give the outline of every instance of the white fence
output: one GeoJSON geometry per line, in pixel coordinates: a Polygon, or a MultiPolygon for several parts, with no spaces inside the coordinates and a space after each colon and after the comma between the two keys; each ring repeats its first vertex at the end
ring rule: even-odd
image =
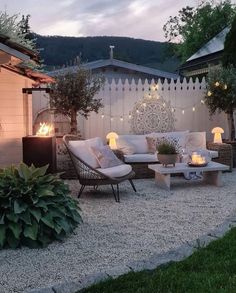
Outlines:
{"type": "MultiPolygon", "coordinates": [[[[155,83],[148,84],[148,81],[142,82],[141,80],[137,83],[133,80],[129,83],[127,79],[123,84],[120,79],[117,83],[113,79],[111,83],[106,82],[103,89],[97,94],[96,98],[101,98],[104,106],[97,114],[92,112],[87,120],[78,116],[78,125],[83,137],[88,138],[98,136],[105,138],[106,134],[112,130],[120,134],[132,133],[130,120],[132,119],[130,115],[136,102],[143,98],[147,94],[152,93],[155,83]]],[[[170,103],[175,119],[175,123],[174,128],[177,130],[206,131],[208,139],[213,139],[210,131],[214,126],[219,126],[226,130],[225,137],[227,137],[227,122],[225,114],[217,114],[210,118],[209,112],[206,106],[203,102],[204,93],[206,90],[206,83],[204,78],[200,83],[198,79],[194,82],[190,79],[188,83],[185,79],[183,81],[177,80],[176,82],[172,80],[169,84],[166,79],[164,83],[158,82],[155,89],[157,95],[161,96],[165,101],[170,103]]],[[[35,93],[33,98],[34,102],[33,113],[41,112],[39,111],[47,106],[47,97],[45,100],[45,95],[35,93]]]]}

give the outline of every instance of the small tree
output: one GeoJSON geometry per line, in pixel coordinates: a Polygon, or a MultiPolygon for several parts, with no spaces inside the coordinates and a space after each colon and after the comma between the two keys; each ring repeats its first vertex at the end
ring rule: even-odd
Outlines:
{"type": "Polygon", "coordinates": [[[0,12],[0,34],[2,34],[8,36],[11,40],[24,46],[32,50],[36,50],[36,40],[34,39],[30,39],[28,38],[29,32],[29,17],[31,16],[27,15],[25,19],[23,16],[21,21],[18,20],[19,15],[17,14],[10,16],[5,12],[0,12]],[[22,29],[24,24],[26,24],[26,22],[28,26],[28,30],[26,31],[22,29]]]}
{"type": "Polygon", "coordinates": [[[236,33],[236,17],[235,17],[230,30],[226,37],[224,45],[224,49],[223,58],[222,62],[225,67],[232,65],[236,68],[236,37],[235,39],[236,33]]]}
{"type": "Polygon", "coordinates": [[[208,79],[207,90],[205,96],[205,101],[211,115],[217,112],[224,111],[227,115],[229,130],[230,140],[235,140],[235,131],[233,113],[236,108],[236,69],[232,67],[226,68],[219,67],[218,69],[210,70],[207,79],[208,79]]]}
{"type": "Polygon", "coordinates": [[[178,54],[182,57],[183,61],[185,60],[193,54],[212,38],[226,27],[226,26],[231,24],[236,12],[235,6],[229,0],[219,1],[207,0],[202,2],[196,7],[190,7],[188,6],[180,10],[177,16],[171,16],[163,27],[164,32],[166,38],[170,41],[176,41],[180,44],[176,48],[178,54]]]}
{"type": "Polygon", "coordinates": [[[71,133],[77,134],[77,114],[82,114],[86,119],[89,115],[89,113],[93,111],[97,113],[99,108],[103,107],[100,99],[94,99],[95,94],[99,92],[104,82],[104,77],[96,75],[92,75],[91,71],[85,69],[79,64],[76,72],[68,72],[64,75],[58,75],[56,78],[55,76],[56,82],[52,87],[53,91],[51,94],[50,99],[51,108],[55,110],[55,112],[63,114],[69,117],[71,121],[71,133]]]}

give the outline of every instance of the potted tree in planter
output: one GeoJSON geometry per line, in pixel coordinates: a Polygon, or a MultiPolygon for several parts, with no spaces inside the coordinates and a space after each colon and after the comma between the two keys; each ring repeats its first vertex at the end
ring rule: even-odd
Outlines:
{"type": "Polygon", "coordinates": [[[160,143],[157,144],[157,156],[160,163],[165,167],[166,167],[171,164],[174,166],[177,161],[179,156],[179,152],[177,144],[173,141],[169,141],[166,139],[162,139],[160,143]]]}
{"type": "Polygon", "coordinates": [[[235,136],[235,129],[234,112],[236,108],[236,69],[230,66],[226,68],[220,67],[216,69],[211,69],[207,77],[207,89],[205,95],[205,102],[208,108],[211,115],[218,112],[222,112],[226,113],[227,117],[229,133],[229,140],[226,142],[232,144],[233,148],[236,147],[235,136]]]}
{"type": "Polygon", "coordinates": [[[88,114],[93,111],[97,113],[102,106],[101,99],[94,98],[95,94],[99,92],[101,88],[104,83],[104,78],[100,75],[92,75],[91,71],[84,68],[78,60],[76,71],[68,71],[64,74],[65,75],[61,74],[55,77],[56,83],[52,85],[52,92],[50,96],[50,104],[52,109],[57,113],[61,113],[70,118],[71,130],[71,134],[78,134],[77,119],[77,115],[80,114],[86,118],[90,115],[88,114]]]}

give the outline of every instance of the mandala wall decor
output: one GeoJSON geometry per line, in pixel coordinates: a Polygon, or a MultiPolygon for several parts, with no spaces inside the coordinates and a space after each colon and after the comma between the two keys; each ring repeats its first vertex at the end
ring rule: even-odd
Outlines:
{"type": "Polygon", "coordinates": [[[156,96],[148,96],[136,102],[131,113],[131,129],[132,133],[137,134],[144,134],[154,132],[166,132],[174,130],[174,114],[171,108],[170,102],[166,102],[162,97],[156,96]]]}

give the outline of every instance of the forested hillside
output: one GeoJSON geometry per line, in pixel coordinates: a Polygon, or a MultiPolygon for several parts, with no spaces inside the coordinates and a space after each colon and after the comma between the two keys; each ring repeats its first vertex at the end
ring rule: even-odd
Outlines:
{"type": "Polygon", "coordinates": [[[41,57],[45,65],[50,69],[61,67],[61,66],[71,64],[75,58],[75,57],[80,55],[83,61],[86,62],[92,61],[100,59],[105,59],[109,58],[109,45],[115,45],[114,54],[114,58],[133,63],[147,66],[169,71],[175,71],[180,61],[174,56],[173,49],[173,44],[129,38],[125,37],[71,37],[53,36],[43,36],[37,35],[37,46],[40,50],[41,57]]]}

